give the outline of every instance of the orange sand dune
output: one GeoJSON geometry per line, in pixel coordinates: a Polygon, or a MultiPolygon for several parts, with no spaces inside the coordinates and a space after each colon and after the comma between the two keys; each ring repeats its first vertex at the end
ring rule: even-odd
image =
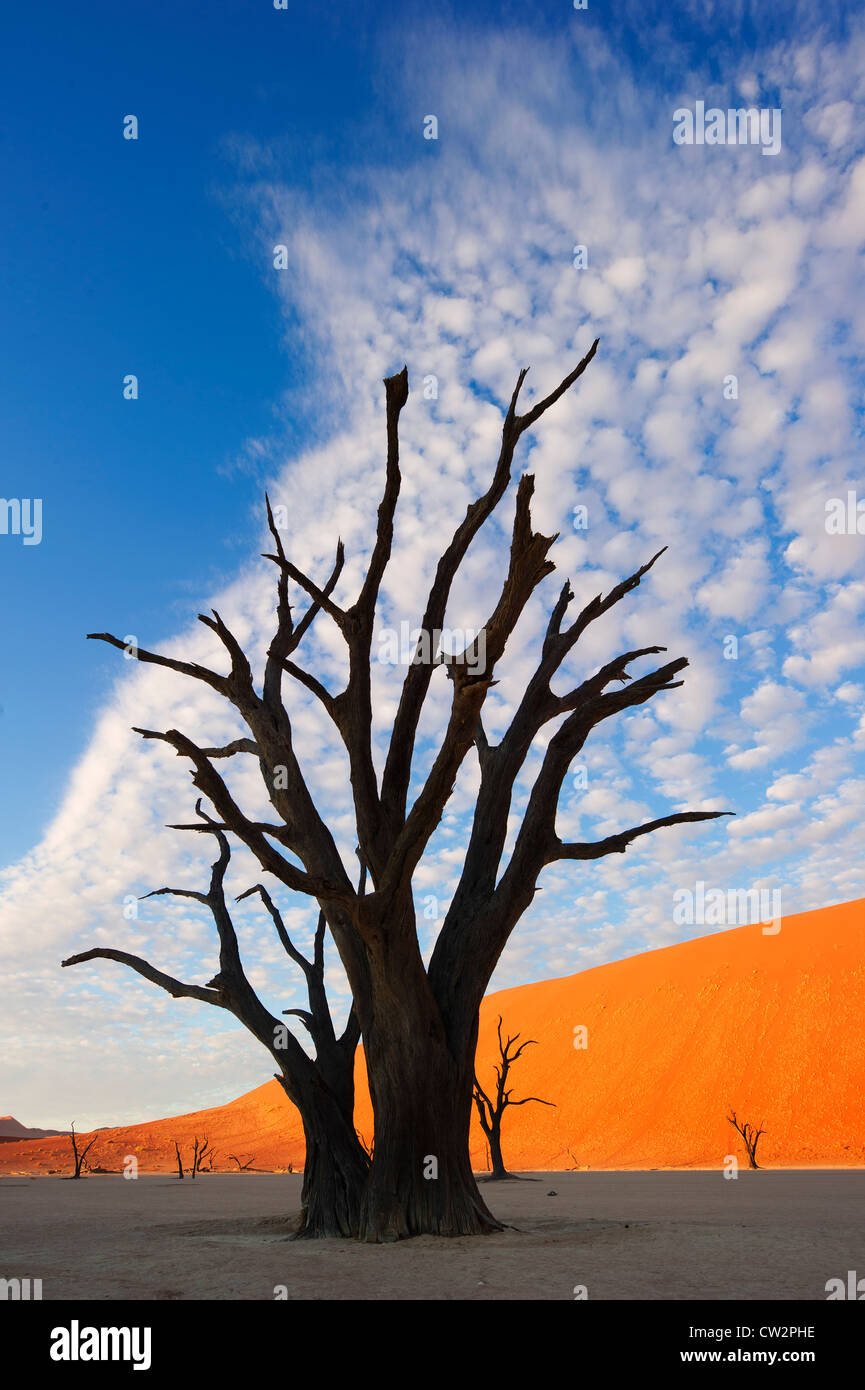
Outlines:
{"type": "MultiPolygon", "coordinates": [[[[777,935],[765,935],[759,926],[741,927],[591,969],[574,976],[500,991],[483,1001],[478,1057],[481,1082],[491,1084],[499,1012],[507,1031],[536,1039],[510,1073],[515,1099],[531,1094],[556,1102],[556,1109],[534,1104],[509,1109],[504,1122],[504,1155],[511,1169],[721,1166],[727,1153],[743,1155],[741,1142],[724,1118],[732,1106],[744,1120],[766,1124],[757,1157],[768,1166],[855,1166],[865,1164],[865,900],[785,918],[777,935]],[[575,1028],[587,1028],[587,1048],[574,1048],[575,1028]]],[[[255,1157],[254,1168],[302,1167],[303,1143],[299,1117],[273,1080],[227,1105],[174,1118],[102,1131],[90,1154],[95,1164],[117,1170],[128,1153],[137,1155],[141,1172],[173,1170],[175,1137],[188,1157],[193,1136],[206,1134],[216,1149],[215,1168],[234,1167],[227,1156],[255,1157]]],[[[0,1145],[0,1171],[69,1171],[69,1139],[55,1138],[0,1145]]],[[[361,1056],[358,1065],[357,1127],[368,1139],[373,1130],[361,1056]]],[[[486,1142],[475,1124],[471,1152],[476,1169],[486,1167],[486,1142]]]]}

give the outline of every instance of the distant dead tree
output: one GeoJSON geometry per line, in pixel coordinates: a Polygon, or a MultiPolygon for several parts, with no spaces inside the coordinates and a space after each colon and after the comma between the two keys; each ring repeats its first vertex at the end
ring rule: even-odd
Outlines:
{"type": "Polygon", "coordinates": [[[202,1141],[195,1135],[193,1143],[193,1159],[191,1171],[191,1176],[193,1180],[199,1172],[212,1170],[212,1162],[215,1151],[213,1147],[208,1148],[208,1139],[206,1134],[202,1141]],[[202,1165],[207,1158],[211,1159],[209,1168],[205,1170],[202,1165]]]}
{"type": "Polygon", "coordinates": [[[504,1041],[502,1035],[502,1017],[499,1016],[497,1028],[500,1057],[500,1062],[496,1067],[496,1087],[494,1096],[491,1100],[484,1091],[475,1074],[473,1096],[481,1125],[488,1142],[491,1162],[490,1180],[508,1179],[514,1176],[505,1169],[501,1144],[501,1129],[504,1112],[508,1106],[517,1106],[532,1102],[541,1103],[555,1108],[555,1103],[531,1096],[518,1100],[512,1100],[512,1091],[506,1089],[510,1069],[528,1045],[537,1045],[534,1039],[525,1040],[512,1053],[511,1049],[518,1041],[520,1033],[504,1041]]]}
{"type": "Polygon", "coordinates": [[[238,1171],[246,1171],[251,1169],[254,1162],[255,1156],[254,1154],[245,1161],[243,1163],[236,1155],[228,1154],[229,1161],[234,1161],[237,1165],[238,1171]]]}
{"type": "Polygon", "coordinates": [[[185,1177],[184,1173],[181,1155],[179,1146],[176,1140],[174,1142],[178,1172],[178,1176],[181,1180],[185,1177]]]}
{"type": "Polygon", "coordinates": [[[86,1146],[79,1154],[77,1139],[73,1122],[71,1128],[71,1132],[70,1136],[72,1144],[74,1160],[74,1169],[73,1178],[79,1179],[85,1164],[86,1156],[90,1149],[96,1141],[98,1135],[94,1134],[94,1136],[86,1146]]]}
{"type": "MultiPolygon", "coordinates": [[[[674,811],[594,840],[563,841],[556,830],[557,807],[571,767],[595,728],[681,686],[688,659],[681,655],[632,677],[631,665],[666,650],[657,644],[621,652],[577,675],[567,670],[587,629],[634,591],[663,553],[663,548],[627,576],[571,613],[575,590],[565,581],[539,633],[539,650],[497,743],[487,738],[486,704],[517,629],[555,565],[549,554],[558,536],[533,530],[534,477],[516,457],[522,440],[587,371],[598,348],[598,341],[552,390],[520,408],[527,367],[521,370],[502,418],[498,455],[466,508],[463,501],[435,562],[419,623],[417,645],[394,697],[386,731],[373,718],[374,635],[384,607],[382,587],[390,566],[401,485],[399,418],[410,396],[407,368],[385,379],[386,459],[375,528],[351,572],[364,574],[352,591],[337,593],[346,557],[340,540],[329,576],[320,584],[291,561],[280,529],[294,509],[265,507],[273,544],[267,557],[277,568],[275,619],[264,661],[252,660],[218,612],[198,616],[219,644],[222,669],[146,649],[105,631],[87,636],[205,686],[222,698],[245,735],[214,749],[179,729],[137,731],[189,760],[194,784],[215,809],[220,829],[234,834],[276,880],[318,902],[343,964],[359,1019],[375,1122],[375,1153],[370,1166],[350,1128],[330,1198],[338,1202],[357,1173],[362,1178],[348,1205],[360,1239],[383,1242],[421,1234],[470,1235],[503,1229],[483,1200],[470,1166],[469,1140],[479,1008],[502,951],[536,894],[539,876],[551,865],[594,863],[668,827],[713,821],[719,810],[674,811]],[[290,680],[316,699],[345,750],[357,838],[373,889],[359,894],[340,854],[336,822],[329,824],[314,792],[286,686],[290,680]],[[471,827],[459,878],[428,961],[419,938],[415,899],[418,877],[466,761],[476,755],[479,773],[471,827]],[[515,470],[520,473],[508,519],[509,549],[499,544],[495,597],[464,651],[448,653],[442,640],[455,585],[465,576],[468,553],[508,493],[515,470]],[[304,637],[319,618],[335,625],[345,657],[346,681],[335,691],[297,656],[304,637]],[[219,768],[218,759],[253,757],[273,813],[266,822],[243,808],[219,768]],[[428,1156],[436,1155],[439,1180],[428,1181],[428,1156]],[[526,797],[516,789],[526,771],[533,781],[526,797]],[[297,591],[307,598],[298,615],[297,591]]],[[[330,1137],[320,1127],[313,1137],[325,1163],[330,1137]]],[[[236,995],[237,968],[229,962],[229,997],[236,995]]],[[[331,1234],[345,1233],[343,1216],[326,1224],[331,1234]]]]}
{"type": "Polygon", "coordinates": [[[739,1123],[735,1111],[731,1110],[727,1120],[737,1131],[741,1136],[746,1146],[750,1167],[756,1170],[759,1166],[756,1161],[756,1149],[759,1138],[766,1130],[762,1127],[756,1128],[748,1123],[739,1123]]]}
{"type": "MultiPolygon", "coordinates": [[[[314,1057],[310,1057],[285,1023],[271,1014],[258,997],[244,971],[235,929],[226,901],[224,883],[232,852],[222,826],[207,814],[200,798],[196,804],[197,823],[170,827],[213,835],[220,851],[212,866],[208,892],[164,887],[143,896],[152,897],[166,894],[193,899],[210,908],[219,937],[219,972],[204,986],[182,982],[158,969],[140,957],[110,948],[93,948],[62,961],[64,967],[102,958],[122,963],[175,997],[197,999],[229,1011],[265,1046],[279,1067],[276,1078],[301,1115],[306,1145],[301,1220],[298,1237],[357,1234],[360,1201],[370,1162],[354,1131],[354,1058],[360,1034],[356,1011],[352,1006],[343,1034],[336,1035],[325,991],[324,962],[325,916],[320,911],[311,961],[295,948],[279,910],[264,885],[257,884],[238,896],[238,901],[258,893],[271,918],[284,950],[304,974],[309,1008],[284,1011],[300,1018],[314,1042],[314,1057]]],[[[365,893],[366,867],[361,859],[359,894],[365,893]]],[[[227,756],[228,750],[209,750],[211,756],[227,756]]],[[[194,1158],[192,1176],[199,1170],[194,1158]]]]}

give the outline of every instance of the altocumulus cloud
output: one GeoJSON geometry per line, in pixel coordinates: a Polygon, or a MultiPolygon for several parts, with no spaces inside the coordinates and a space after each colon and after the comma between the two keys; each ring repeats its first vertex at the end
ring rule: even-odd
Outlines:
{"type": "MultiPolygon", "coordinates": [[[[285,540],[298,565],[324,575],[340,534],[349,556],[337,596],[351,596],[360,581],[383,473],[383,377],[407,362],[413,391],[402,419],[404,483],[381,623],[416,622],[439,550],[493,466],[502,411],[520,367],[531,364],[525,400],[550,388],[599,335],[599,357],[518,458],[535,473],[537,527],[558,532],[556,568],[520,628],[489,705],[488,734],[501,734],[537,653],[538,626],[565,576],[583,603],[668,545],[669,550],[637,593],[589,631],[567,674],[573,683],[616,652],[651,641],[692,659],[684,688],[654,701],[591,740],[560,807],[560,834],[591,839],[679,808],[732,808],[739,816],[698,830],[672,829],[596,865],[553,867],[497,971],[495,986],[543,978],[683,938],[671,915],[677,887],[780,887],[784,913],[865,894],[861,847],[863,714],[861,619],[865,540],[825,533],[824,502],[856,485],[863,323],[860,251],[865,240],[865,161],[855,138],[865,65],[862,27],[842,50],[816,36],[764,48],[756,77],[728,62],[719,82],[668,61],[668,88],[639,83],[604,39],[574,27],[567,41],[501,33],[466,35],[458,50],[431,34],[420,59],[388,54],[388,118],[417,129],[417,146],[386,164],[360,161],[348,180],[324,169],[318,195],[281,183],[275,152],[233,144],[239,179],[231,201],[315,371],[320,442],[296,458],[280,458],[278,438],[248,441],[246,457],[270,460],[270,495],[292,518],[285,540]],[[748,101],[783,108],[783,151],[770,161],[750,147],[675,147],[671,113],[694,95],[724,109],[748,101]],[[288,246],[287,270],[271,270],[274,244],[288,246]],[[421,122],[433,110],[440,138],[424,142],[421,122]],[[738,659],[724,659],[729,636],[738,639],[738,659]]],[[[57,1120],[61,1099],[83,1124],[156,1114],[191,1101],[220,1100],[270,1074],[243,1036],[196,1006],[172,1002],[109,965],[60,973],[59,958],[89,944],[123,945],[188,978],[206,979],[215,957],[207,921],[186,906],[152,899],[127,921],[123,901],[161,885],[200,887],[207,848],[163,826],[189,817],[193,799],[186,767],[159,745],[142,745],[128,726],[178,727],[211,744],[236,736],[237,725],[209,692],[167,672],[125,669],[43,842],[6,873],[1,945],[15,990],[4,1013],[9,1106],[57,1120]],[[66,1043],[59,1063],[43,1031],[46,1008],[66,1043]]],[[[350,866],[355,842],[344,757],[305,690],[289,690],[303,761],[350,866]]],[[[446,905],[456,883],[477,770],[468,760],[417,883],[418,900],[446,905]]],[[[452,628],[480,627],[501,583],[510,517],[474,548],[447,617],[452,628]]],[[[272,626],[273,572],[256,560],[213,603],[260,662],[272,626]]],[[[256,980],[274,1008],[299,1002],[298,985],[252,903],[238,914],[256,980]]],[[[344,672],[338,637],[319,619],[305,655],[334,688],[344,672]]],[[[141,634],[143,644],[212,664],[220,659],[209,633],[196,625],[166,641],[141,634]]],[[[379,755],[401,668],[380,664],[374,674],[379,755]]],[[[429,764],[448,700],[442,677],[418,749],[418,778],[429,764]]],[[[264,813],[255,767],[236,759],[229,780],[254,815],[264,813]]],[[[291,927],[308,943],[315,912],[301,901],[286,901],[291,927]]],[[[512,836],[544,748],[531,754],[515,797],[512,836]]],[[[239,851],[231,874],[238,893],[260,875],[239,851]]],[[[331,979],[340,1008],[347,998],[337,966],[331,979]]],[[[427,950],[436,922],[420,917],[427,950]]]]}

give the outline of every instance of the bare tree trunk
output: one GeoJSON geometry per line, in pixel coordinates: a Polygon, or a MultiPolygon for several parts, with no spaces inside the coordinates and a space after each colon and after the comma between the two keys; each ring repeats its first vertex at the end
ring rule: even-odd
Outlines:
{"type": "Polygon", "coordinates": [[[471,1099],[471,1078],[465,1075],[460,1083],[445,1048],[416,1047],[409,1052],[390,1037],[377,1045],[373,1067],[377,1113],[374,1157],[361,1208],[360,1237],[368,1241],[389,1241],[419,1234],[472,1235],[502,1229],[482,1200],[468,1157],[468,1134],[471,1099]]]}
{"type": "Polygon", "coordinates": [[[359,1231],[362,1196],[369,1172],[369,1162],[355,1135],[344,1126],[326,1129],[317,1124],[315,1107],[304,1112],[304,1132],[306,1148],[302,1197],[303,1215],[297,1238],[354,1237],[359,1231]]]}
{"type": "Polygon", "coordinates": [[[511,1176],[506,1169],[503,1157],[501,1141],[501,1125],[499,1120],[493,1124],[487,1136],[490,1151],[491,1167],[491,1179],[504,1179],[511,1176]]]}
{"type": "Polygon", "coordinates": [[[326,1086],[313,1078],[305,1087],[302,1096],[290,1089],[283,1078],[278,1078],[290,1099],[299,1109],[304,1128],[305,1152],[301,1223],[295,1237],[305,1239],[356,1236],[359,1230],[361,1202],[369,1171],[369,1159],[358,1140],[353,1127],[353,1106],[346,1112],[326,1086]]]}
{"type": "Polygon", "coordinates": [[[451,1236],[481,1234],[501,1229],[482,1199],[471,1168],[468,1145],[472,1098],[474,1047],[460,1059],[451,1053],[414,938],[405,940],[404,959],[398,967],[392,958],[396,942],[388,940],[390,958],[386,982],[373,961],[372,1019],[363,1040],[375,1117],[375,1146],[369,1180],[361,1204],[360,1237],[368,1241],[389,1241],[425,1233],[451,1236]],[[374,998],[379,987],[382,999],[374,998]]]}

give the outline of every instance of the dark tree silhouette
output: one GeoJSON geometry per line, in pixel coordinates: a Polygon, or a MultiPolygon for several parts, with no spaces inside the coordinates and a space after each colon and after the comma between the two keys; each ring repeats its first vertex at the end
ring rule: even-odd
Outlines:
{"type": "Polygon", "coordinates": [[[73,1178],[80,1179],[82,1170],[85,1165],[86,1156],[90,1149],[96,1141],[98,1135],[94,1135],[88,1144],[79,1152],[76,1134],[73,1121],[70,1136],[72,1145],[74,1162],[74,1169],[73,1178]]]}
{"type": "Polygon", "coordinates": [[[238,1171],[247,1171],[252,1169],[252,1165],[254,1162],[255,1156],[254,1154],[243,1162],[236,1156],[232,1154],[228,1155],[230,1161],[234,1161],[237,1165],[238,1171]]]}
{"type": "MultiPolygon", "coordinates": [[[[682,656],[632,680],[628,666],[665,649],[655,646],[624,652],[560,695],[550,685],[588,627],[634,589],[662,552],[565,623],[574,592],[566,582],[551,611],[538,662],[501,742],[491,746],[482,723],[483,707],[505,649],[536,588],[555,568],[547,555],[556,538],[532,530],[533,476],[524,474],[517,486],[510,552],[498,600],[479,634],[463,653],[448,656],[438,649],[452,587],[472,543],[507,493],[520,440],[581,376],[595,355],[598,342],[553,391],[520,414],[517,405],[527,370],[521,371],[502,423],[501,446],[488,488],[470,504],[438,560],[420,627],[418,645],[399,692],[381,777],[375,768],[372,733],[372,641],[381,585],[390,559],[400,482],[398,422],[409,395],[407,369],[385,380],[387,452],[383,492],[364,580],[347,606],[333,598],[345,559],[341,541],[331,574],[322,588],[289,560],[268,499],[267,512],[278,576],[275,632],[268,648],[260,690],[246,654],[219,614],[199,616],[228,655],[227,673],[135,646],[131,655],[206,684],[232,705],[249,732],[221,748],[206,748],[178,729],[137,731],[168,746],[191,764],[194,785],[209,799],[223,828],[232,831],[279,882],[318,900],[346,970],[361,1027],[375,1121],[375,1150],[361,1206],[359,1233],[366,1240],[390,1240],[422,1233],[461,1235],[502,1229],[486,1207],[471,1170],[468,1146],[479,1006],[495,966],[515,926],[532,901],[544,866],[623,853],[632,842],[663,827],[713,819],[720,811],[676,812],[592,842],[564,843],[556,833],[556,808],[567,771],[593,729],[607,719],[677,687],[688,660],[682,656]],[[282,689],[286,676],[315,695],[345,746],[359,847],[373,884],[369,894],[357,893],[302,769],[282,689]],[[480,785],[463,869],[427,968],[416,929],[412,881],[472,748],[480,760],[480,785]],[[348,682],[338,695],[293,658],[304,636],[321,613],[335,624],[347,650],[348,682]],[[276,818],[269,822],[250,820],[216,767],[219,758],[255,756],[276,818]],[[448,678],[433,689],[450,707],[442,712],[439,744],[417,794],[409,801],[419,724],[439,668],[448,678]],[[539,734],[544,745],[541,762],[507,867],[502,864],[514,785],[539,734]],[[309,605],[297,623],[289,597],[290,582],[308,596],[309,605]]],[[[88,636],[128,651],[125,641],[105,632],[88,636]]]]}
{"type": "Polygon", "coordinates": [[[753,1170],[759,1167],[756,1159],[756,1149],[759,1138],[766,1130],[762,1127],[756,1128],[748,1123],[739,1123],[735,1111],[731,1110],[727,1120],[737,1131],[741,1136],[745,1144],[750,1166],[753,1170]]]}
{"type": "MultiPolygon", "coordinates": [[[[306,1145],[300,1236],[353,1235],[358,1231],[359,1206],[370,1163],[354,1132],[354,1058],[359,1035],[356,1010],[352,1008],[343,1034],[337,1038],[327,1000],[324,981],[324,914],[319,914],[312,961],[307,960],[291,941],[278,908],[263,885],[257,884],[239,896],[239,900],[259,893],[287,954],[304,971],[309,1009],[284,1011],[299,1016],[312,1037],[316,1057],[311,1059],[288,1028],[265,1009],[244,972],[235,930],[225,899],[224,881],[231,857],[227,836],[197,802],[198,823],[179,827],[214,835],[219,848],[207,893],[163,887],[144,897],[168,894],[194,899],[208,907],[215,921],[220,944],[219,973],[204,986],[186,984],[158,970],[140,957],[109,948],[94,948],[62,961],[64,967],[96,959],[109,959],[125,965],[174,996],[197,999],[228,1010],[268,1049],[279,1068],[276,1078],[301,1115],[306,1145]]],[[[362,897],[366,876],[362,867],[359,893],[362,897]]],[[[196,1155],[191,1174],[199,1170],[196,1155]]]]}
{"type": "Polygon", "coordinates": [[[215,1151],[213,1147],[208,1148],[208,1139],[206,1134],[202,1142],[195,1135],[193,1145],[193,1160],[190,1172],[193,1181],[199,1172],[208,1171],[212,1170],[212,1164],[215,1151]],[[208,1157],[210,1161],[209,1168],[205,1170],[202,1165],[208,1157]]]}
{"type": "Polygon", "coordinates": [[[184,1173],[180,1149],[177,1141],[175,1139],[174,1142],[179,1179],[184,1180],[184,1173]]]}
{"type": "Polygon", "coordinates": [[[518,1042],[520,1035],[509,1036],[505,1042],[502,1037],[502,1017],[499,1016],[497,1027],[500,1061],[496,1066],[496,1086],[492,1100],[482,1088],[475,1073],[473,1096],[481,1125],[489,1146],[491,1166],[490,1181],[513,1178],[504,1165],[501,1141],[501,1127],[505,1109],[509,1106],[518,1106],[528,1103],[535,1102],[554,1107],[555,1103],[532,1096],[517,1100],[512,1099],[512,1091],[506,1089],[510,1069],[528,1045],[537,1045],[534,1039],[524,1040],[512,1053],[511,1048],[518,1042]]]}

